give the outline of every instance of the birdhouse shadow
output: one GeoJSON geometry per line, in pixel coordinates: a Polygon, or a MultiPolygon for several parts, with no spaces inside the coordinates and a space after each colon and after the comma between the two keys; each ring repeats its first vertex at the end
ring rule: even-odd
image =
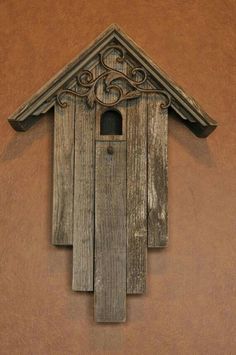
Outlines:
{"type": "Polygon", "coordinates": [[[39,121],[26,132],[15,132],[8,143],[5,147],[0,156],[1,161],[9,161],[14,160],[21,157],[25,151],[26,151],[31,147],[34,142],[39,140],[43,138],[48,132],[50,128],[53,116],[53,108],[48,113],[43,116],[44,119],[40,119],[39,121]]]}
{"type": "MultiPolygon", "coordinates": [[[[53,247],[55,252],[55,247],[59,252],[59,253],[63,251],[64,255],[66,255],[66,269],[67,275],[70,275],[70,277],[67,277],[66,281],[67,287],[70,291],[71,290],[72,280],[72,269],[73,265],[72,258],[73,249],[72,245],[52,245],[52,249],[53,247]]],[[[51,243],[51,238],[50,239],[49,243],[51,243]]],[[[51,237],[51,234],[50,236],[51,237]]]]}
{"type": "Polygon", "coordinates": [[[215,166],[215,161],[210,149],[208,141],[204,138],[200,139],[193,134],[184,124],[186,123],[174,110],[170,109],[168,114],[169,116],[169,134],[170,142],[172,138],[180,143],[189,154],[200,163],[206,166],[210,167],[215,166]]]}

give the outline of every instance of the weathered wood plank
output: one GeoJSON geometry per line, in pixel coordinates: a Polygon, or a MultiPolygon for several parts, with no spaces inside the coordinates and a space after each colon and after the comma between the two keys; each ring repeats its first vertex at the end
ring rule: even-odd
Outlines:
{"type": "Polygon", "coordinates": [[[127,103],[127,293],[144,293],[146,285],[146,261],[147,239],[147,97],[145,94],[137,100],[131,101],[127,103]]]}
{"type": "Polygon", "coordinates": [[[95,131],[95,109],[88,108],[83,98],[77,98],[76,105],[75,130],[75,171],[74,206],[74,229],[73,252],[73,275],[72,288],[76,291],[93,291],[93,269],[94,247],[94,171],[95,167],[94,160],[94,149],[95,143],[94,139],[95,131]]]}
{"type": "Polygon", "coordinates": [[[58,105],[55,105],[54,128],[54,149],[53,172],[53,211],[52,234],[52,243],[55,245],[71,245],[73,240],[73,190],[74,184],[73,180],[74,168],[74,122],[75,102],[75,98],[69,96],[65,98],[68,104],[67,108],[62,108],[58,105]]]}
{"type": "Polygon", "coordinates": [[[167,168],[168,164],[167,159],[167,146],[168,124],[168,114],[167,109],[163,109],[160,107],[162,100],[162,98],[156,94],[152,94],[148,96],[148,247],[163,247],[167,245],[168,239],[168,214],[167,205],[168,201],[167,168]]]}
{"type": "Polygon", "coordinates": [[[97,322],[121,322],[125,321],[126,315],[126,142],[96,142],[96,162],[95,185],[95,285],[95,318],[97,322]],[[113,154],[109,154],[107,150],[108,146],[113,150],[113,154]]]}

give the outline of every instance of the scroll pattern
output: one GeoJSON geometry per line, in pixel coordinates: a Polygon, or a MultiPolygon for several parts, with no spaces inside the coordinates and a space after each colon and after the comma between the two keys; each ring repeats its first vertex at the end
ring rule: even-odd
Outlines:
{"type": "Polygon", "coordinates": [[[67,107],[67,102],[63,98],[64,94],[68,94],[80,97],[86,97],[87,103],[90,108],[94,108],[95,102],[107,107],[112,107],[125,100],[134,99],[140,97],[142,93],[157,93],[165,97],[165,101],[161,105],[162,109],[169,107],[171,103],[171,97],[165,90],[155,89],[147,89],[140,86],[147,82],[148,75],[145,69],[141,67],[134,67],[131,71],[130,77],[122,72],[105,64],[105,57],[108,51],[115,49],[117,50],[119,54],[115,60],[119,63],[123,63],[125,60],[125,51],[120,45],[113,45],[107,47],[103,52],[99,54],[100,58],[100,62],[105,71],[95,78],[91,71],[87,70],[83,70],[77,75],[76,80],[80,91],[76,91],[71,89],[64,89],[59,92],[56,97],[57,103],[63,108],[67,107]],[[116,98],[111,102],[105,102],[98,97],[97,92],[98,85],[102,80],[105,85],[105,91],[108,93],[112,91],[117,93],[116,98]],[[121,85],[117,81],[126,81],[131,89],[129,91],[125,92],[121,85]]]}

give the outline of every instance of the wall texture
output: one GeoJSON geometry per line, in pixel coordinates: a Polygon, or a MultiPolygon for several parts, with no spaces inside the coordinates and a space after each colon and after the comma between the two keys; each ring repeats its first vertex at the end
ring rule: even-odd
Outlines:
{"type": "Polygon", "coordinates": [[[0,176],[0,351],[1,355],[28,354],[158,354],[183,355],[188,354],[226,355],[235,354],[236,344],[236,217],[236,170],[235,67],[235,54],[236,30],[235,26],[236,4],[235,0],[190,0],[130,1],[14,0],[0,0],[1,53],[0,176]],[[70,248],[57,248],[50,245],[51,233],[53,112],[49,113],[27,133],[15,133],[8,124],[7,118],[12,112],[85,47],[102,31],[114,21],[119,25],[178,83],[191,95],[195,97],[208,113],[219,122],[219,128],[206,140],[197,138],[173,116],[169,121],[169,210],[170,244],[167,250],[149,251],[148,266],[148,287],[146,295],[128,297],[128,320],[126,324],[116,325],[98,325],[93,322],[93,294],[73,293],[71,289],[72,261],[72,252],[70,248]]]}

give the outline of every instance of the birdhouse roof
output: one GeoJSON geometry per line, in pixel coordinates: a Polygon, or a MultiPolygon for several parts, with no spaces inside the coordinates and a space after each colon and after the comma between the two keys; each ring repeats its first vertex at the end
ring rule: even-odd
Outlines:
{"type": "Polygon", "coordinates": [[[159,89],[165,90],[170,97],[171,101],[171,107],[180,117],[187,126],[199,137],[207,137],[217,126],[217,122],[210,117],[199,105],[193,98],[188,96],[185,91],[170,79],[165,72],[156,65],[137,45],[133,40],[116,25],[111,25],[86,49],[60,71],[45,85],[13,114],[8,120],[12,127],[18,131],[26,131],[43,116],[42,115],[55,105],[58,92],[69,85],[69,84],[78,73],[82,69],[97,55],[107,46],[114,41],[124,48],[130,56],[144,68],[155,83],[157,83],[159,89]]]}

